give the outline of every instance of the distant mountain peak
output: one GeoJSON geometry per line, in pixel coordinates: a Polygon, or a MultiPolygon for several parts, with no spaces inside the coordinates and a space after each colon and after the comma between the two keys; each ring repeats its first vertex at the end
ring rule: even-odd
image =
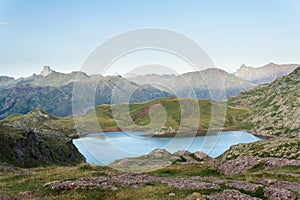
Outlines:
{"type": "Polygon", "coordinates": [[[239,68],[235,74],[237,77],[245,79],[253,83],[258,84],[269,83],[282,76],[287,75],[300,65],[298,64],[277,64],[273,62],[271,62],[263,66],[255,68],[256,67],[248,67],[250,66],[243,65],[239,68]]]}
{"type": "Polygon", "coordinates": [[[47,76],[53,72],[55,72],[49,67],[51,66],[44,66],[40,74],[41,75],[45,77],[46,76],[47,76]]]}

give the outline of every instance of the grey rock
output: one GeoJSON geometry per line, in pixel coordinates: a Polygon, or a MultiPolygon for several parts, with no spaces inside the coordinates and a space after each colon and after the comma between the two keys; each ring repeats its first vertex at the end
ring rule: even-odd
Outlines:
{"type": "Polygon", "coordinates": [[[226,186],[231,187],[238,189],[243,189],[244,191],[253,192],[257,191],[261,186],[262,188],[262,185],[258,184],[249,183],[244,181],[233,181],[225,184],[226,186]]]}
{"type": "Polygon", "coordinates": [[[265,185],[267,185],[273,187],[289,190],[300,193],[300,184],[296,182],[292,182],[284,181],[273,179],[263,179],[265,178],[261,179],[260,178],[259,182],[265,185]]]}
{"type": "Polygon", "coordinates": [[[196,158],[200,160],[211,160],[212,158],[205,153],[201,151],[198,151],[193,154],[195,157],[196,158]]]}
{"type": "Polygon", "coordinates": [[[277,188],[270,187],[266,187],[264,190],[264,194],[268,199],[269,200],[294,200],[296,199],[296,195],[292,192],[289,191],[289,190],[277,188]]]}
{"type": "Polygon", "coordinates": [[[176,156],[163,149],[156,149],[149,153],[149,154],[138,157],[132,158],[126,158],[114,161],[113,163],[109,164],[110,167],[127,172],[141,172],[152,171],[170,165],[176,161],[182,159],[178,156],[176,156]]]}

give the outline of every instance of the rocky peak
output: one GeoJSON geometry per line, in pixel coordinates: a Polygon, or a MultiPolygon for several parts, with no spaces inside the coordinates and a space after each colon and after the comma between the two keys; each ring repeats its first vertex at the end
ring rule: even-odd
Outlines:
{"type": "Polygon", "coordinates": [[[47,76],[53,72],[55,71],[51,70],[50,66],[44,66],[40,74],[40,75],[45,76],[47,76]]]}

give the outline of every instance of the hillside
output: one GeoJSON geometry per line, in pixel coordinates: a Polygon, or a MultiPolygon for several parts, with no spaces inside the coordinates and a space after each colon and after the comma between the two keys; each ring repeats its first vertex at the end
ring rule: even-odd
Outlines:
{"type": "MultiPolygon", "coordinates": [[[[177,131],[180,125],[182,130],[190,131],[193,130],[204,130],[208,128],[210,123],[212,123],[211,128],[221,128],[224,119],[224,127],[235,129],[239,129],[240,122],[251,114],[251,110],[242,108],[226,107],[222,103],[205,100],[200,100],[168,98],[164,98],[141,103],[127,104],[121,103],[113,105],[101,105],[96,107],[95,109],[98,121],[103,131],[118,130],[143,130],[152,132],[159,131],[164,127],[171,127],[177,131]],[[200,118],[196,119],[193,117],[198,116],[195,112],[197,111],[192,105],[197,106],[197,102],[199,106],[200,118]],[[214,107],[220,116],[211,116],[211,107],[214,107]],[[227,109],[225,118],[223,119],[222,111],[225,109],[227,109]],[[127,116],[128,105],[130,116],[127,116]],[[166,113],[166,115],[162,115],[162,111],[166,113]],[[179,105],[183,106],[182,111],[179,105]],[[182,115],[183,121],[180,120],[182,115]],[[112,110],[114,110],[114,114],[112,114],[112,110]],[[166,121],[164,121],[166,116],[166,121]]],[[[58,132],[63,132],[70,135],[76,135],[77,131],[74,124],[74,120],[72,116],[66,117],[55,117],[50,115],[39,109],[36,109],[25,115],[14,115],[0,121],[3,125],[19,128],[36,128],[40,130],[50,130],[58,132]]],[[[76,122],[78,130],[82,133],[99,130],[98,123],[95,123],[94,112],[90,112],[76,117],[76,122]]]]}
{"type": "Polygon", "coordinates": [[[0,141],[1,145],[0,154],[0,164],[5,163],[16,166],[25,167],[33,167],[51,165],[73,165],[81,163],[85,161],[84,157],[81,155],[70,139],[64,133],[56,132],[49,130],[26,129],[20,128],[15,128],[8,126],[0,124],[0,141]]]}
{"type": "Polygon", "coordinates": [[[298,68],[290,74],[286,76],[278,78],[277,80],[271,83],[262,85],[233,97],[228,100],[228,105],[247,107],[257,110],[249,118],[244,121],[251,127],[253,132],[261,135],[299,137],[300,131],[300,68],[298,68]]]}
{"type": "Polygon", "coordinates": [[[243,65],[239,68],[235,74],[237,77],[242,78],[251,82],[257,84],[269,83],[275,80],[279,77],[287,75],[293,71],[295,69],[300,66],[299,64],[288,64],[280,65],[272,63],[257,68],[243,65]]]}
{"type": "MultiPolygon", "coordinates": [[[[98,77],[89,78],[82,74],[78,77],[76,75],[68,77],[73,79],[68,79],[64,76],[57,75],[55,71],[41,80],[36,78],[35,82],[41,81],[41,85],[45,86],[26,85],[22,85],[2,90],[0,94],[0,120],[14,114],[27,114],[31,109],[39,108],[53,115],[60,116],[67,116],[72,114],[72,101],[74,84],[74,80],[83,80],[84,77],[85,82],[79,82],[84,88],[85,93],[91,93],[94,88],[94,84],[96,84],[95,105],[110,104],[114,88],[118,87],[119,102],[128,100],[126,98],[122,98],[122,95],[126,97],[128,93],[133,93],[129,102],[139,102],[159,98],[170,96],[172,94],[160,90],[151,86],[141,86],[120,77],[104,77],[99,79],[98,77]],[[61,86],[52,87],[44,85],[51,82],[61,86]],[[55,78],[51,79],[53,75],[55,78]]],[[[82,112],[87,112],[90,108],[83,105],[81,106],[86,108],[82,112]]],[[[81,98],[88,98],[85,96],[81,98]]]]}

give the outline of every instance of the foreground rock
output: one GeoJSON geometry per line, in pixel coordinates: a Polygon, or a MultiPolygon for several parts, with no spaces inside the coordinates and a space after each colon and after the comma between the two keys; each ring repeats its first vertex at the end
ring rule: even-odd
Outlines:
{"type": "Polygon", "coordinates": [[[75,181],[55,182],[45,184],[44,187],[50,187],[51,190],[56,190],[60,191],[71,190],[75,188],[79,188],[83,189],[88,188],[99,188],[111,190],[118,190],[117,186],[125,186],[133,188],[139,188],[146,184],[151,183],[157,182],[164,183],[171,187],[174,187],[180,189],[187,189],[210,190],[219,190],[220,186],[214,183],[209,183],[201,181],[195,180],[191,180],[187,178],[167,178],[150,176],[138,173],[126,173],[118,176],[106,177],[96,177],[82,178],[75,181]]]}
{"type": "Polygon", "coordinates": [[[255,167],[259,167],[262,169],[272,169],[284,166],[300,166],[300,160],[292,160],[281,158],[262,158],[250,156],[246,157],[242,157],[234,160],[224,161],[226,162],[218,164],[218,169],[219,169],[221,173],[223,173],[227,175],[232,175],[242,173],[247,171],[255,167]]]}
{"type": "Polygon", "coordinates": [[[288,190],[284,189],[277,188],[271,187],[267,187],[264,189],[264,193],[266,197],[270,200],[294,200],[296,199],[296,195],[292,192],[288,190]]]}
{"type": "Polygon", "coordinates": [[[167,166],[170,165],[176,161],[181,159],[182,158],[178,155],[173,155],[167,151],[163,149],[156,149],[149,153],[149,154],[138,157],[132,158],[126,158],[114,161],[114,162],[109,165],[110,167],[115,168],[122,171],[131,172],[142,172],[153,171],[153,170],[162,168],[167,166]]]}
{"type": "Polygon", "coordinates": [[[186,198],[185,200],[205,200],[205,198],[199,193],[195,192],[193,193],[186,198]]]}
{"type": "Polygon", "coordinates": [[[149,154],[138,157],[130,158],[126,158],[114,161],[114,162],[108,165],[111,167],[122,171],[129,172],[147,172],[156,170],[170,165],[176,162],[182,164],[187,164],[198,163],[204,161],[210,161],[212,158],[208,156],[208,155],[204,153],[199,151],[194,153],[184,150],[178,151],[172,154],[167,151],[163,149],[156,149],[149,153],[149,154]]]}

